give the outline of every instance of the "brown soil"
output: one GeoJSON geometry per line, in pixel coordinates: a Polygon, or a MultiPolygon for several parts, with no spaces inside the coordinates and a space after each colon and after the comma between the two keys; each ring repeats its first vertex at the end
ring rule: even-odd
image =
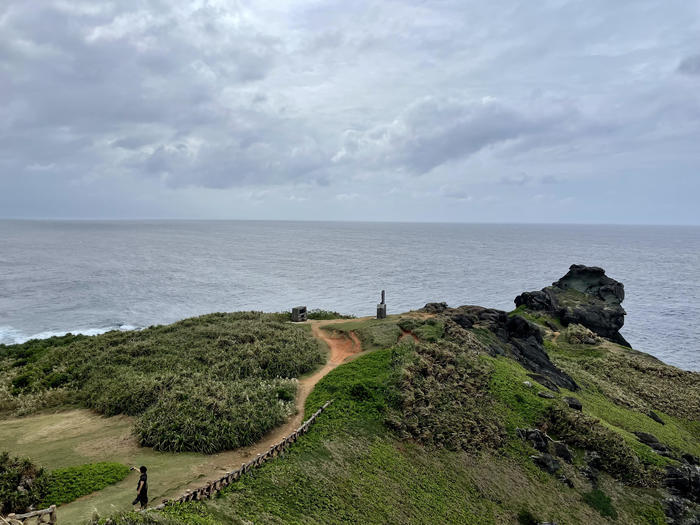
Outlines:
{"type": "Polygon", "coordinates": [[[419,340],[417,336],[416,336],[412,333],[408,331],[401,329],[402,333],[402,334],[399,338],[399,342],[404,341],[408,339],[413,339],[418,344],[419,340]]]}
{"type": "MultiPolygon", "coordinates": [[[[300,378],[296,401],[296,413],[288,422],[269,433],[260,441],[250,446],[209,456],[207,461],[199,464],[193,469],[192,477],[195,481],[188,484],[173,488],[173,492],[166,495],[158,495],[158,498],[166,497],[170,498],[178,496],[186,490],[206,485],[207,481],[217,479],[227,472],[234,470],[257,455],[263,453],[299,427],[303,421],[305,401],[316,384],[332,370],[362,351],[361,344],[354,332],[340,335],[336,332],[332,334],[321,327],[331,324],[346,322],[346,320],[325,320],[323,321],[309,321],[314,336],[328,345],[329,349],[328,361],[324,366],[309,376],[300,378]]],[[[154,505],[159,500],[153,500],[154,505]]]]}

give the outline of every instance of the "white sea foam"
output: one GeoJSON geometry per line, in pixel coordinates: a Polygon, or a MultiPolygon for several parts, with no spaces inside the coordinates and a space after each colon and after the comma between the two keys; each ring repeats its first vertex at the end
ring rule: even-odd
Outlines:
{"type": "Polygon", "coordinates": [[[128,324],[122,324],[107,327],[91,328],[81,328],[65,331],[45,331],[29,335],[22,332],[9,326],[0,326],[0,344],[4,344],[8,345],[15,344],[20,344],[33,339],[46,339],[52,337],[59,337],[68,334],[92,336],[101,334],[115,330],[123,331],[140,330],[141,328],[128,324]]]}

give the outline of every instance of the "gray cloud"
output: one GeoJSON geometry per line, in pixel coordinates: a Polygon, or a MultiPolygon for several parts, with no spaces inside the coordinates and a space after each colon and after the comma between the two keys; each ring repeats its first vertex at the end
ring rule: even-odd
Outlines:
{"type": "Polygon", "coordinates": [[[685,58],[681,61],[678,67],[678,72],[688,75],[700,75],[700,54],[696,54],[685,58]]]}
{"type": "MultiPolygon", "coordinates": [[[[700,132],[700,94],[687,76],[700,73],[693,23],[698,24],[698,12],[683,0],[516,2],[388,0],[384,2],[253,2],[134,0],[95,3],[82,0],[7,1],[0,6],[0,216],[99,216],[108,210],[110,216],[258,216],[260,207],[276,211],[268,217],[469,220],[528,220],[516,202],[539,184],[548,184],[549,203],[580,195],[566,210],[572,220],[628,221],[649,222],[650,207],[638,204],[664,192],[643,190],[660,185],[682,203],[651,220],[700,222],[689,196],[698,192],[697,136],[700,132]],[[600,182],[628,193],[610,197],[608,209],[588,211],[584,207],[600,182]],[[377,194],[391,200],[392,211],[375,206],[377,194]]],[[[543,221],[543,211],[531,218],[543,221]]]]}

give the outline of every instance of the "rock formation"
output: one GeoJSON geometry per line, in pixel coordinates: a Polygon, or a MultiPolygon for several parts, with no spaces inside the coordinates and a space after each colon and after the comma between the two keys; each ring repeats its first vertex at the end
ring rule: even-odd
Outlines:
{"type": "Polygon", "coordinates": [[[515,298],[516,306],[524,305],[531,310],[542,311],[559,319],[563,325],[580,324],[602,337],[626,346],[631,346],[619,332],[624,323],[625,312],[621,305],[624,298],[624,285],[605,275],[603,268],[580,265],[572,265],[567,274],[550,286],[539,291],[525,292],[515,298]]]}
{"type": "MultiPolygon", "coordinates": [[[[476,306],[463,306],[456,308],[446,308],[440,313],[464,329],[481,328],[490,331],[494,337],[484,343],[492,355],[507,355],[518,361],[527,369],[535,373],[530,376],[535,380],[553,390],[557,390],[561,387],[573,390],[578,390],[578,386],[571,377],[555,366],[551,361],[544,348],[542,333],[539,327],[520,316],[514,315],[510,316],[504,311],[476,306]]],[[[433,310],[433,304],[425,305],[433,310]]]]}

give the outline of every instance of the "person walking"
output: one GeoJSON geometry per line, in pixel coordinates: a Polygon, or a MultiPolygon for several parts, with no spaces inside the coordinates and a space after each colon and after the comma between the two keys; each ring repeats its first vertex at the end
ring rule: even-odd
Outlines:
{"type": "MultiPolygon", "coordinates": [[[[145,509],[148,502],[148,490],[147,473],[147,469],[144,465],[138,468],[141,474],[137,486],[137,495],[132,504],[133,506],[140,502],[141,509],[145,509]]],[[[137,470],[137,467],[132,467],[131,470],[137,470]]]]}

